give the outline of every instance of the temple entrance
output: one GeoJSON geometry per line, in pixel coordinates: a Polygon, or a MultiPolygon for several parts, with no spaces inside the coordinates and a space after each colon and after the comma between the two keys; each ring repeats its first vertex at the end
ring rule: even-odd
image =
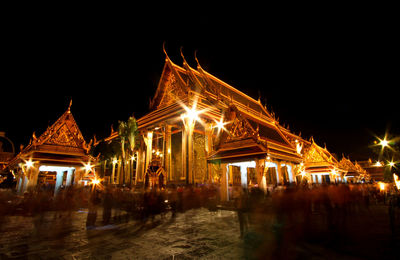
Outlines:
{"type": "Polygon", "coordinates": [[[251,179],[254,184],[254,178],[252,179],[252,172],[255,172],[255,165],[256,167],[255,161],[246,161],[248,162],[244,162],[230,163],[228,165],[228,173],[227,171],[228,179],[228,194],[230,199],[231,199],[238,195],[234,193],[240,193],[241,188],[248,188],[251,179]]]}
{"type": "Polygon", "coordinates": [[[145,188],[161,188],[159,189],[165,188],[166,180],[166,173],[163,167],[157,166],[149,166],[145,176],[145,188]]]}
{"type": "Polygon", "coordinates": [[[57,194],[61,189],[71,185],[74,183],[74,179],[75,167],[52,166],[43,165],[39,167],[38,183],[41,189],[46,190],[50,189],[54,191],[54,194],[57,194]]]}

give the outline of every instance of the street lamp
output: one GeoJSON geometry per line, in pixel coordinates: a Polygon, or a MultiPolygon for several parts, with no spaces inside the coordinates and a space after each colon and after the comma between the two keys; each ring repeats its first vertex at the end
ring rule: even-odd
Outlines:
{"type": "Polygon", "coordinates": [[[382,147],[383,148],[387,147],[389,144],[389,142],[385,139],[384,139],[379,142],[381,143],[379,143],[382,147]]]}

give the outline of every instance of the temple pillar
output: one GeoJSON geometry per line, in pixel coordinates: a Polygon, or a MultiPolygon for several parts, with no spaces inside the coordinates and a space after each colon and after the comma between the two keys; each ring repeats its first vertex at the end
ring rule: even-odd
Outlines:
{"type": "Polygon", "coordinates": [[[27,176],[25,175],[23,175],[23,180],[21,193],[24,193],[27,189],[29,180],[27,176]]]}
{"type": "Polygon", "coordinates": [[[193,137],[194,123],[190,123],[192,124],[189,124],[188,139],[188,150],[187,154],[188,158],[187,164],[188,170],[188,181],[186,181],[190,184],[194,184],[194,180],[195,178],[193,168],[194,153],[193,146],[194,148],[193,141],[193,137]]]}
{"type": "Polygon", "coordinates": [[[147,132],[147,138],[145,138],[146,146],[146,159],[145,164],[144,173],[146,172],[150,163],[152,159],[152,149],[153,133],[154,132],[151,131],[147,132]]]}
{"type": "MultiPolygon", "coordinates": [[[[212,139],[213,127],[211,123],[207,123],[205,127],[205,144],[206,156],[207,158],[211,151],[212,153],[212,139]]],[[[207,182],[212,182],[212,165],[209,163],[207,163],[207,174],[206,178],[207,182]]]]}
{"type": "Polygon", "coordinates": [[[56,181],[54,193],[56,195],[58,193],[63,181],[63,176],[64,172],[61,170],[57,170],[56,173],[56,181]]]}
{"type": "Polygon", "coordinates": [[[117,172],[116,179],[116,184],[120,184],[120,180],[121,166],[121,158],[118,158],[117,172]]]}
{"type": "Polygon", "coordinates": [[[220,193],[221,201],[228,201],[229,199],[228,191],[229,193],[228,186],[228,176],[227,165],[228,164],[225,163],[221,164],[222,172],[221,178],[221,182],[220,193]]]}
{"type": "Polygon", "coordinates": [[[277,168],[276,167],[277,173],[277,181],[278,185],[280,185],[284,184],[283,181],[283,177],[281,167],[281,161],[278,161],[276,162],[277,168]]]}
{"type": "Polygon", "coordinates": [[[27,186],[29,190],[34,189],[37,185],[39,172],[39,168],[35,167],[31,167],[28,171],[29,171],[29,177],[28,186],[27,186]]]}
{"type": "Polygon", "coordinates": [[[182,131],[182,170],[180,179],[183,180],[185,180],[187,177],[187,136],[188,134],[185,126],[183,126],[182,131]]]}
{"type": "Polygon", "coordinates": [[[72,178],[74,169],[72,168],[67,171],[66,186],[71,186],[72,182],[72,178]]]}
{"type": "Polygon", "coordinates": [[[261,159],[257,159],[255,160],[256,166],[256,173],[257,183],[259,186],[260,188],[262,185],[262,179],[264,174],[265,164],[265,160],[261,159]]]}
{"type": "Polygon", "coordinates": [[[171,173],[171,126],[169,125],[168,124],[165,128],[165,136],[164,140],[165,144],[164,159],[164,165],[165,165],[164,169],[166,170],[167,174],[167,180],[170,181],[172,180],[171,173]]]}
{"type": "Polygon", "coordinates": [[[17,188],[17,193],[21,193],[22,189],[23,179],[23,175],[20,175],[17,181],[17,186],[16,184],[17,188]]]}
{"type": "Polygon", "coordinates": [[[116,159],[113,159],[112,164],[112,172],[111,177],[110,184],[114,184],[115,182],[115,169],[116,159]]]}

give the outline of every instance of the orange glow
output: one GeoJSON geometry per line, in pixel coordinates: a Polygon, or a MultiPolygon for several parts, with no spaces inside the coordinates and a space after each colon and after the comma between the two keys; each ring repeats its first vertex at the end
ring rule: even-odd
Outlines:
{"type": "Polygon", "coordinates": [[[398,176],[395,174],[393,174],[395,184],[398,190],[400,190],[400,180],[398,180],[398,176]]]}
{"type": "Polygon", "coordinates": [[[379,184],[379,187],[381,192],[385,190],[385,183],[381,182],[377,183],[379,184]]]}

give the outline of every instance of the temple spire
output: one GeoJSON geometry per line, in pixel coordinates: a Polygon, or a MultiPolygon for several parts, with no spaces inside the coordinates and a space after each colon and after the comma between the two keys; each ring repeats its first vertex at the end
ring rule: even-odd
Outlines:
{"type": "Polygon", "coordinates": [[[72,104],[72,98],[71,98],[67,111],[69,114],[70,112],[70,111],[72,104]]]}
{"type": "Polygon", "coordinates": [[[166,55],[166,60],[170,60],[165,48],[165,41],[164,41],[162,46],[164,54],[166,55]]]}

